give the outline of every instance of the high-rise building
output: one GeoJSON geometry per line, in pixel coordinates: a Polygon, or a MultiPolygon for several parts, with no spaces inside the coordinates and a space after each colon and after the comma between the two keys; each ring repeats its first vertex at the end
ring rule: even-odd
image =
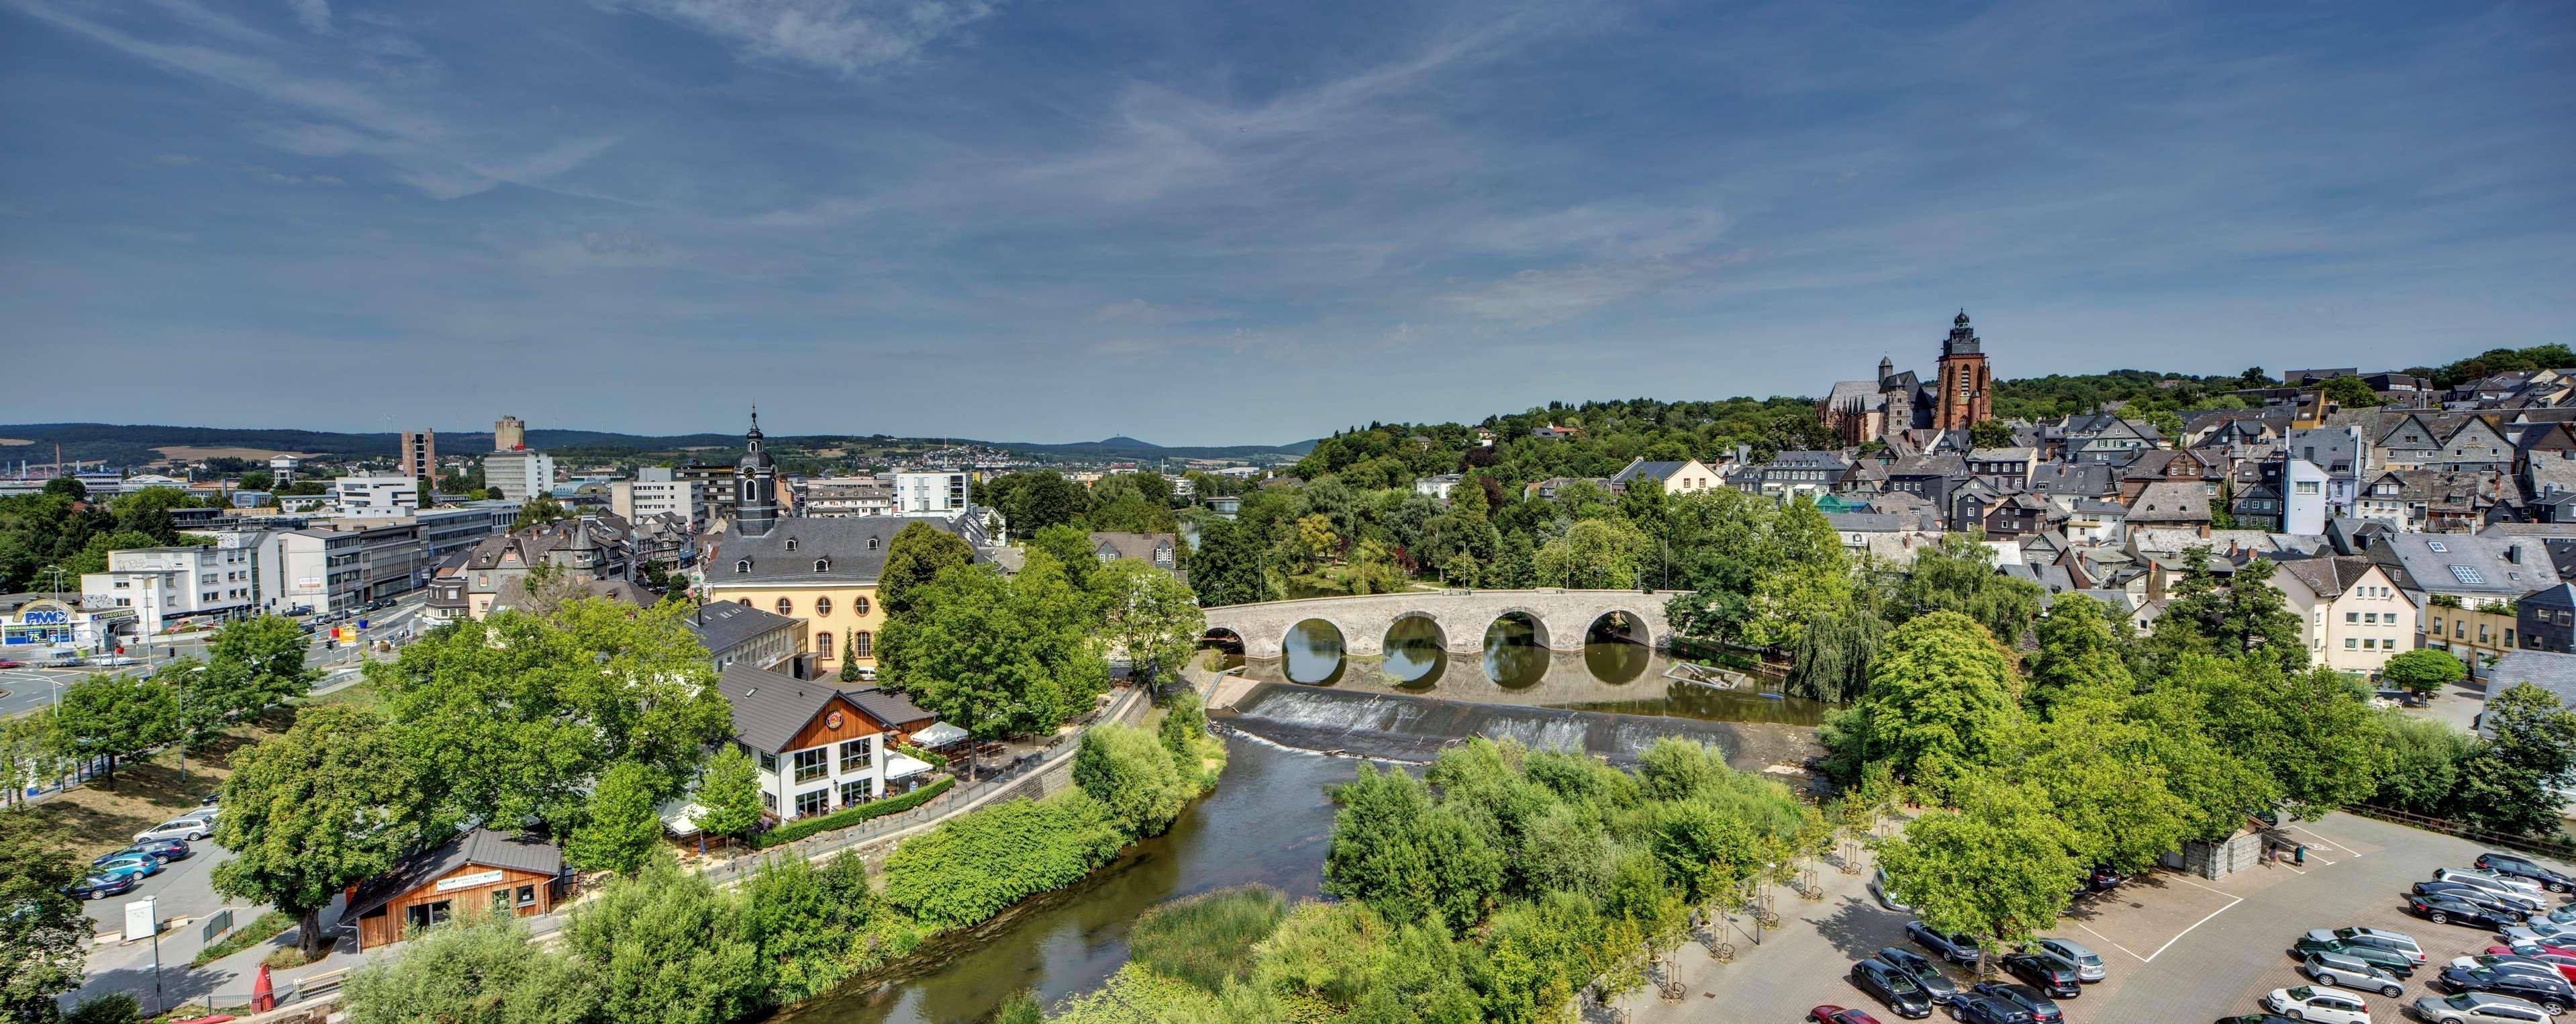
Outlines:
{"type": "Polygon", "coordinates": [[[494,434],[494,451],[515,451],[525,449],[525,424],[515,416],[506,415],[496,422],[494,434]]]}
{"type": "Polygon", "coordinates": [[[537,494],[547,492],[553,487],[555,467],[552,458],[543,453],[523,450],[497,451],[484,457],[482,463],[487,489],[506,500],[525,502],[537,494]]]}
{"type": "Polygon", "coordinates": [[[1981,340],[1970,327],[1970,319],[1963,308],[1954,320],[1954,326],[1942,344],[1938,368],[1938,383],[1934,398],[1933,426],[1945,430],[1963,430],[1991,418],[1991,387],[1986,357],[1981,350],[1981,340]]]}
{"type": "Polygon", "coordinates": [[[401,432],[399,436],[399,473],[416,481],[418,494],[424,496],[431,494],[436,473],[435,431],[425,430],[416,432],[401,432]]]}

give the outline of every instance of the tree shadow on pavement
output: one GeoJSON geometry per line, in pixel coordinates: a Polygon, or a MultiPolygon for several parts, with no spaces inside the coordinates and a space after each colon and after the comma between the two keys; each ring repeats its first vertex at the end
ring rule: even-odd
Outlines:
{"type": "Polygon", "coordinates": [[[1811,919],[1814,929],[1838,951],[1854,961],[1873,956],[1880,948],[1903,943],[1905,918],[1861,898],[1845,896],[1831,914],[1811,919]]]}
{"type": "Polygon", "coordinates": [[[2160,871],[2139,872],[2119,886],[2107,891],[2091,893],[2071,901],[2060,920],[2089,922],[2098,920],[2102,913],[2116,909],[2138,909],[2146,906],[2147,892],[2162,892],[2173,887],[2160,871]]]}

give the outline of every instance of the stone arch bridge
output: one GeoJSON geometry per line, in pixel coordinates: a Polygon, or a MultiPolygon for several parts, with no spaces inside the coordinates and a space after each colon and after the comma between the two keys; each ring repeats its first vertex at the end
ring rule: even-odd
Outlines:
{"type": "Polygon", "coordinates": [[[1205,614],[1209,634],[1230,633],[1242,642],[1246,658],[1281,658],[1288,632],[1305,620],[1322,620],[1339,630],[1347,655],[1382,656],[1386,634],[1398,620],[1411,617],[1427,618],[1438,630],[1442,647],[1454,654],[1478,653],[1491,626],[1506,614],[1521,613],[1534,623],[1538,645],[1553,650],[1580,651],[1592,624],[1613,612],[1623,613],[1628,639],[1659,649],[1668,645],[1670,627],[1664,610],[1668,600],[1684,591],[1576,590],[1547,588],[1528,590],[1448,590],[1290,600],[1209,608],[1205,614]]]}

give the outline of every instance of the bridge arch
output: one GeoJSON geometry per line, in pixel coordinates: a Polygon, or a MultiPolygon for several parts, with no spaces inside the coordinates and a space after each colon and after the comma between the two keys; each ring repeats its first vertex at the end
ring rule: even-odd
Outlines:
{"type": "Polygon", "coordinates": [[[1538,648],[1552,650],[1557,649],[1555,644],[1551,642],[1552,633],[1548,619],[1543,613],[1533,608],[1517,606],[1506,606],[1495,610],[1483,628],[1477,631],[1479,643],[1490,637],[1495,629],[1507,619],[1517,616],[1528,622],[1533,631],[1533,640],[1538,648]]]}
{"type": "Polygon", "coordinates": [[[1282,658],[1290,631],[1307,619],[1321,619],[1341,634],[1348,655],[1364,657],[1381,655],[1386,634],[1400,618],[1423,617],[1435,624],[1450,654],[1477,652],[1493,623],[1510,612],[1525,615],[1533,625],[1538,643],[1551,650],[1580,650],[1590,625],[1608,612],[1623,612],[1637,626],[1639,642],[1653,647],[1667,642],[1669,627],[1662,611],[1665,601],[1679,592],[1642,593],[1631,590],[1572,590],[1538,589],[1493,591],[1456,590],[1305,599],[1213,607],[1205,610],[1211,637],[1223,629],[1242,639],[1246,657],[1263,660],[1282,658]]]}
{"type": "Polygon", "coordinates": [[[1656,647],[1662,638],[1655,635],[1645,616],[1634,608],[1614,607],[1602,611],[1586,624],[1582,639],[1587,644],[1598,634],[1621,641],[1647,647],[1656,647]]]}
{"type": "Polygon", "coordinates": [[[1386,638],[1393,635],[1397,627],[1407,620],[1418,619],[1427,622],[1435,632],[1435,642],[1445,650],[1455,649],[1454,631],[1449,623],[1432,611],[1421,609],[1414,609],[1396,613],[1388,619],[1385,630],[1380,633],[1380,648],[1382,652],[1386,638]]]}

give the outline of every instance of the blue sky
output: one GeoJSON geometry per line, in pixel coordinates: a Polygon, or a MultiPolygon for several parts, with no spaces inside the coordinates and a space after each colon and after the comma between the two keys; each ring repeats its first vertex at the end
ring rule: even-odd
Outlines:
{"type": "Polygon", "coordinates": [[[756,401],[775,430],[1056,441],[1129,434],[1164,443],[1284,443],[1370,419],[1469,419],[1558,399],[1813,394],[1890,356],[1926,368],[1955,308],[1969,308],[2003,377],[2133,366],[2219,373],[2259,365],[2415,366],[2502,345],[2576,341],[2576,7],[2561,3],[1558,4],[989,0],[443,0],[0,0],[0,327],[8,338],[0,421],[90,420],[337,429],[484,428],[502,412],[545,426],[654,432],[733,429],[756,401]]]}

